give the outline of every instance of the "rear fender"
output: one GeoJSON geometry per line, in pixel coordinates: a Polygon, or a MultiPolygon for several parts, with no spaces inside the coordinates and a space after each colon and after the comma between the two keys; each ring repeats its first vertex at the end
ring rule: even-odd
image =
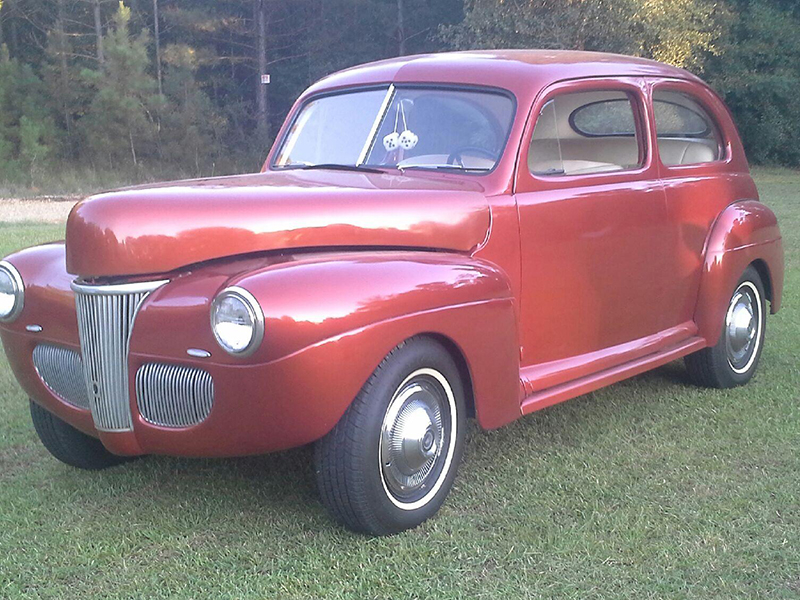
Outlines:
{"type": "Polygon", "coordinates": [[[761,202],[748,200],[731,204],[718,217],[707,240],[702,276],[695,316],[700,335],[712,346],[716,344],[722,331],[723,322],[728,303],[743,272],[750,265],[754,263],[762,276],[773,313],[777,312],[781,305],[784,275],[784,256],[781,236],[776,217],[772,211],[761,202]]]}

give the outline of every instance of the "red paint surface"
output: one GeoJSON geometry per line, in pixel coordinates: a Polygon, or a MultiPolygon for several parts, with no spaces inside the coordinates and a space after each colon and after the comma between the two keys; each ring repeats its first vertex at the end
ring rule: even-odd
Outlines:
{"type": "Polygon", "coordinates": [[[145,423],[137,414],[135,395],[131,390],[134,432],[100,436],[113,452],[209,456],[255,454],[302,445],[322,437],[333,427],[377,365],[394,346],[413,335],[434,335],[464,360],[480,425],[493,429],[531,412],[647,370],[716,342],[729,297],[744,269],[755,261],[767,278],[773,313],[780,307],[783,279],[783,251],[775,216],[758,198],[734,124],[722,102],[699,80],[683,71],[648,61],[588,53],[503,51],[415,57],[364,66],[331,76],[314,86],[299,100],[294,113],[310,95],[351,86],[396,83],[480,84],[502,88],[516,95],[517,109],[509,144],[495,172],[484,176],[413,172],[378,175],[324,171],[261,174],[136,188],[100,195],[79,205],[69,219],[66,242],[24,251],[9,258],[26,282],[26,305],[18,321],[0,327],[10,364],[27,395],[81,430],[96,434],[89,414],[61,403],[43,386],[30,361],[34,346],[46,342],[78,349],[77,323],[70,282],[75,278],[111,280],[171,278],[171,282],[150,295],[138,316],[130,346],[130,381],[141,364],[155,362],[201,367],[214,376],[216,405],[206,422],[186,430],[169,430],[145,423]],[[535,115],[553,93],[616,88],[631,93],[642,108],[647,161],[635,171],[552,178],[534,178],[525,167],[535,115]],[[693,94],[721,124],[726,159],[710,164],[666,168],[660,164],[650,106],[652,90],[659,86],[693,94]],[[217,346],[209,327],[210,301],[229,285],[243,286],[257,297],[265,312],[266,334],[262,347],[246,360],[228,356],[217,346]],[[187,357],[188,348],[209,349],[213,357],[203,360],[187,357]],[[29,323],[43,326],[41,334],[26,332],[29,323]]]}
{"type": "Polygon", "coordinates": [[[67,230],[67,271],[85,278],[167,273],[186,266],[221,257],[287,249],[330,247],[424,247],[469,252],[484,240],[490,216],[481,184],[475,181],[336,172],[296,171],[289,173],[269,173],[125,190],[97,196],[77,205],[70,215],[67,230]]]}

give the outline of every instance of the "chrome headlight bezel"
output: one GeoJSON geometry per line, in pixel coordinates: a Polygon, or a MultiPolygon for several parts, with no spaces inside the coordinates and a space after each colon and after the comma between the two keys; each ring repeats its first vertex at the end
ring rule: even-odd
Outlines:
{"type": "Polygon", "coordinates": [[[6,323],[10,323],[16,320],[22,311],[24,306],[24,283],[18,270],[10,263],[6,261],[0,261],[0,270],[7,274],[12,282],[14,289],[13,293],[15,298],[13,308],[6,316],[0,315],[0,322],[6,323]]]}
{"type": "Polygon", "coordinates": [[[243,288],[237,286],[233,286],[225,289],[216,296],[211,304],[210,318],[212,331],[218,345],[227,353],[233,356],[243,358],[250,356],[258,350],[264,338],[265,328],[263,311],[259,302],[250,292],[243,288]],[[250,341],[246,347],[240,350],[236,350],[221,337],[218,330],[217,310],[221,302],[230,297],[243,305],[249,314],[252,324],[252,333],[250,341]]]}

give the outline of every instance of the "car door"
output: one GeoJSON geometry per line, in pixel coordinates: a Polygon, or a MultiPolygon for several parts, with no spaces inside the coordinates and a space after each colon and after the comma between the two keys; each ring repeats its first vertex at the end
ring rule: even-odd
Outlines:
{"type": "Polygon", "coordinates": [[[674,326],[663,310],[670,302],[668,268],[674,248],[664,193],[652,149],[654,136],[646,95],[646,82],[636,77],[563,82],[546,90],[536,102],[521,149],[515,194],[520,224],[522,285],[520,303],[522,362],[529,378],[526,391],[531,393],[625,361],[629,353],[646,348],[648,338],[674,326]]]}
{"type": "Polygon", "coordinates": [[[690,82],[675,80],[651,80],[652,88],[651,96],[661,176],[667,200],[668,217],[675,240],[675,247],[670,278],[674,285],[673,301],[667,310],[671,311],[673,320],[689,320],[693,318],[697,300],[707,238],[717,217],[733,199],[753,199],[758,197],[746,166],[735,164],[732,151],[731,131],[732,125],[721,102],[711,91],[690,82]]]}

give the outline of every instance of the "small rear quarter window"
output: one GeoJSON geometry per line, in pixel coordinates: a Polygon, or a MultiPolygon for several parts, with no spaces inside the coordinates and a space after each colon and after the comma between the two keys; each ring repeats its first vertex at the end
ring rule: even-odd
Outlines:
{"type": "Polygon", "coordinates": [[[657,132],[657,140],[662,164],[669,167],[702,164],[722,160],[724,146],[719,127],[711,115],[697,100],[685,93],[660,89],[656,89],[653,96],[653,109],[657,132]]]}
{"type": "Polygon", "coordinates": [[[710,123],[702,114],[688,107],[669,101],[656,99],[653,104],[660,137],[706,137],[711,131],[710,123]]]}

